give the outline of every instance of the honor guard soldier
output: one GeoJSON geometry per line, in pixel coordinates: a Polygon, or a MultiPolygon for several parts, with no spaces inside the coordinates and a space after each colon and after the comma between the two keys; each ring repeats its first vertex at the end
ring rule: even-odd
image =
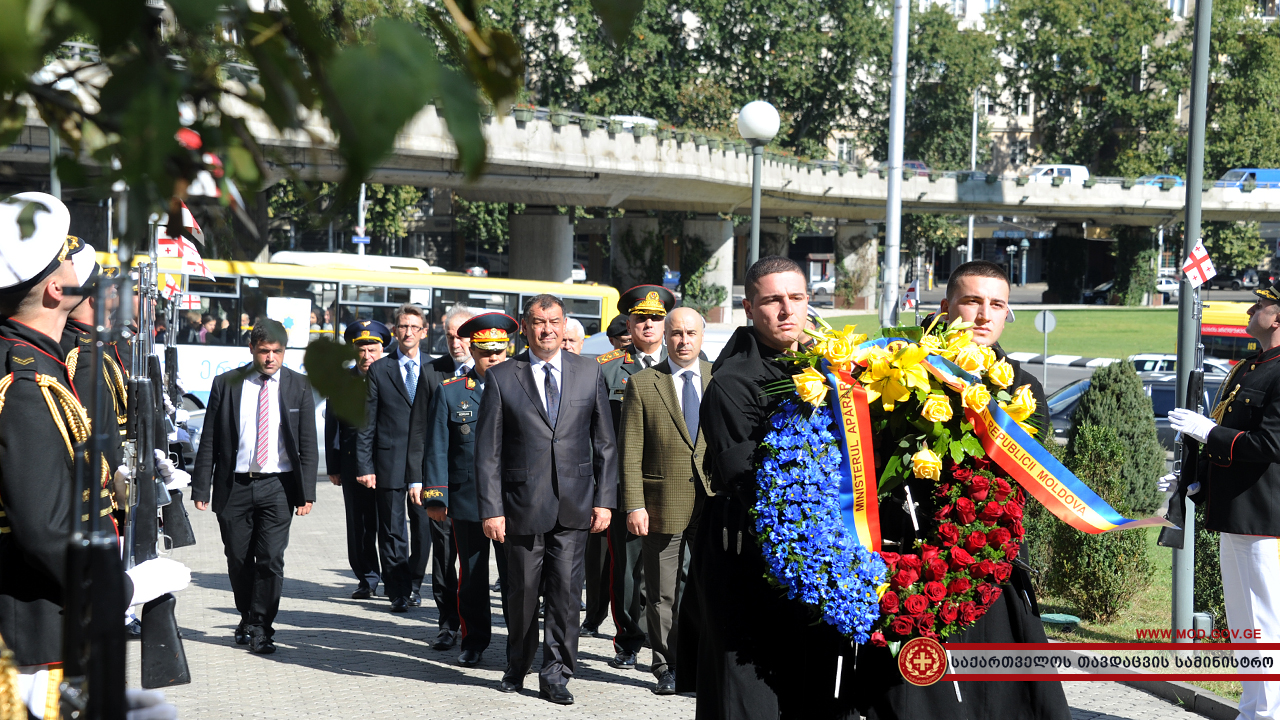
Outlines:
{"type": "MultiPolygon", "coordinates": [[[[377,541],[377,516],[376,491],[357,482],[356,444],[359,430],[339,418],[329,403],[325,415],[325,443],[326,463],[331,483],[342,488],[345,510],[348,561],[359,584],[351,597],[358,600],[373,598],[381,581],[377,541]]],[[[392,334],[383,323],[373,320],[361,320],[347,326],[344,335],[346,342],[357,347],[358,359],[351,373],[364,376],[372,364],[382,357],[385,345],[391,342],[392,334]]]]}
{"type": "MultiPolygon", "coordinates": [[[[1280,535],[1280,282],[1254,291],[1258,299],[1250,309],[1246,332],[1260,343],[1261,352],[1236,364],[1218,392],[1220,400],[1209,418],[1182,408],[1170,412],[1171,427],[1203,444],[1199,469],[1199,488],[1192,484],[1187,490],[1193,500],[1205,503],[1205,529],[1220,533],[1220,560],[1226,615],[1230,628],[1254,628],[1257,636],[1234,638],[1233,642],[1280,643],[1280,560],[1276,538],[1280,535]]],[[[1238,713],[1245,720],[1277,717],[1280,713],[1280,682],[1244,680],[1238,713]]]]}
{"type": "MultiPolygon", "coordinates": [[[[69,313],[81,300],[68,290],[79,285],[70,257],[69,212],[59,199],[43,193],[21,193],[0,203],[0,333],[0,498],[0,636],[13,652],[21,697],[36,717],[57,717],[64,621],[62,610],[67,551],[72,533],[87,508],[84,497],[77,500],[73,472],[73,447],[89,437],[89,419],[70,381],[59,342],[69,313]],[[34,230],[23,231],[19,218],[34,204],[34,230]]],[[[190,573],[180,563],[159,558],[131,568],[115,617],[123,618],[126,607],[186,587],[190,573]]],[[[98,503],[104,518],[112,512],[110,498],[104,486],[98,503]]]]}
{"type": "MultiPolygon", "coordinates": [[[[459,561],[458,592],[461,640],[460,664],[468,668],[478,664],[491,639],[491,615],[489,595],[489,540],[484,534],[480,516],[475,470],[475,432],[486,374],[489,368],[506,360],[510,341],[518,329],[517,321],[499,311],[473,316],[458,328],[458,335],[470,338],[470,353],[475,363],[466,375],[445,380],[432,398],[424,464],[424,477],[430,485],[411,484],[410,497],[413,502],[425,506],[434,519],[444,520],[445,511],[450,519],[459,561]]],[[[508,589],[506,556],[502,545],[493,541],[501,589],[504,621],[506,617],[508,589]]]]}
{"type": "MultiPolygon", "coordinates": [[[[675,307],[675,296],[664,287],[653,285],[640,285],[624,292],[618,302],[618,311],[627,318],[626,327],[632,344],[598,357],[607,386],[615,433],[619,431],[623,400],[628,382],[632,375],[666,360],[667,356],[663,333],[666,314],[675,307]]],[[[641,603],[643,587],[640,538],[627,531],[626,511],[613,513],[609,534],[609,549],[612,556],[610,582],[616,633],[614,639],[615,658],[608,663],[615,668],[635,668],[638,654],[646,639],[641,603]]]]}

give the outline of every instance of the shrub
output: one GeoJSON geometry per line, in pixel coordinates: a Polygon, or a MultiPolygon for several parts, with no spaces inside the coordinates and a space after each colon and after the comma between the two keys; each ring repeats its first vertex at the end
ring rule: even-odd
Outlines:
{"type": "MultiPolygon", "coordinates": [[[[1027,550],[1033,588],[1037,596],[1044,596],[1049,590],[1047,581],[1052,563],[1052,538],[1057,526],[1063,523],[1038,501],[1032,498],[1027,501],[1024,510],[1023,524],[1025,531],[1024,543],[1027,550]]],[[[1060,461],[1064,461],[1065,449],[1052,440],[1052,433],[1045,433],[1041,436],[1049,441],[1043,444],[1049,452],[1060,461]]]]}
{"type": "MultiPolygon", "coordinates": [[[[1132,600],[1150,582],[1154,569],[1148,556],[1146,531],[1119,531],[1095,535],[1082,532],[1058,521],[1051,534],[1052,554],[1048,582],[1049,589],[1075,609],[1082,618],[1106,622],[1128,607],[1132,600]]],[[[1126,449],[1113,427],[1086,424],[1077,426],[1067,452],[1066,465],[1101,497],[1122,513],[1131,512],[1125,497],[1125,483],[1122,472],[1126,462],[1126,449]]]]}
{"type": "Polygon", "coordinates": [[[1144,391],[1142,383],[1131,363],[1121,362],[1097,369],[1092,376],[1090,388],[1086,391],[1073,415],[1073,429],[1069,441],[1069,448],[1081,426],[1091,425],[1112,428],[1121,444],[1123,456],[1127,460],[1119,470],[1125,501],[1131,512],[1147,514],[1155,510],[1163,498],[1156,486],[1157,479],[1165,472],[1166,453],[1157,436],[1151,400],[1144,391]]]}

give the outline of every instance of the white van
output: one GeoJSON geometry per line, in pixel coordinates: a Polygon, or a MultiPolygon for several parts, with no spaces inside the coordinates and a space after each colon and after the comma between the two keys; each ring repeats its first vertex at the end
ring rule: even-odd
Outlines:
{"type": "Polygon", "coordinates": [[[1030,182],[1036,182],[1051,183],[1055,177],[1063,177],[1062,183],[1082,183],[1090,177],[1089,169],[1082,165],[1037,164],[1019,173],[1022,177],[1028,177],[1030,182]]]}

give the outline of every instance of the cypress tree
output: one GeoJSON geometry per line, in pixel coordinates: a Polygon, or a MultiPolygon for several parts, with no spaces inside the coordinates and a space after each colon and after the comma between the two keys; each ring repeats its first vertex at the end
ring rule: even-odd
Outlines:
{"type": "Polygon", "coordinates": [[[1073,415],[1072,428],[1068,443],[1068,455],[1083,425],[1094,425],[1113,429],[1124,451],[1125,462],[1119,470],[1129,511],[1146,514],[1155,511],[1162,498],[1156,486],[1157,479],[1164,473],[1166,453],[1157,436],[1152,405],[1132,364],[1126,361],[1099,368],[1093,373],[1090,387],[1083,396],[1073,415]]]}

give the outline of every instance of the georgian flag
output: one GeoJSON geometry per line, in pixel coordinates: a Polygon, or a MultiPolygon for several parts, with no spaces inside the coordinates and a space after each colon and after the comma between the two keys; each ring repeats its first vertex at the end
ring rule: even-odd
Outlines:
{"type": "Polygon", "coordinates": [[[1211,279],[1216,276],[1216,270],[1210,258],[1202,240],[1198,240],[1194,248],[1182,267],[1182,271],[1190,282],[1193,288],[1198,288],[1211,279]]]}
{"type": "Polygon", "coordinates": [[[901,309],[905,310],[914,309],[918,304],[919,299],[918,284],[918,278],[910,283],[902,297],[901,305],[901,309]]]}
{"type": "Polygon", "coordinates": [[[180,258],[182,262],[179,272],[184,275],[199,275],[211,279],[215,277],[192,242],[183,237],[173,238],[167,237],[162,230],[158,239],[158,256],[163,257],[180,258]]]}

